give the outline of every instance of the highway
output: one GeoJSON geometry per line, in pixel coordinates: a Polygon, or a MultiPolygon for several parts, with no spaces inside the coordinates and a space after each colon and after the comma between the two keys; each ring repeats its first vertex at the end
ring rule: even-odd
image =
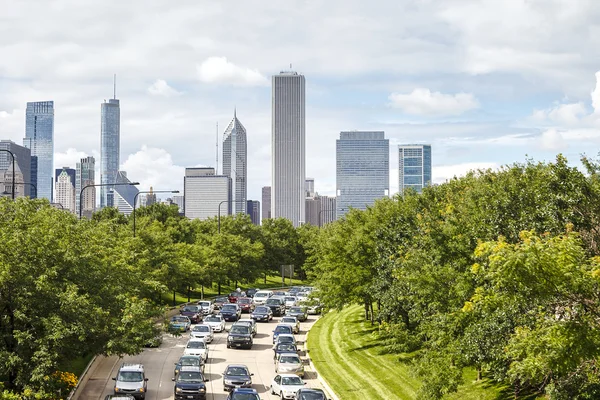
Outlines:
{"type": "MultiPolygon", "coordinates": [[[[164,333],[162,345],[158,348],[146,349],[140,354],[135,356],[127,356],[121,359],[117,357],[98,357],[92,366],[73,400],[103,400],[106,395],[113,393],[114,382],[111,378],[115,376],[120,365],[124,362],[143,363],[148,381],[147,400],[160,400],[173,399],[173,389],[174,383],[170,380],[173,376],[174,364],[183,353],[190,333],[185,333],[180,338],[164,333]]],[[[225,400],[228,393],[223,390],[222,374],[228,364],[240,363],[248,366],[253,376],[253,388],[257,390],[262,400],[279,399],[277,395],[271,395],[269,389],[271,381],[275,375],[272,346],[272,331],[280,318],[275,317],[270,323],[261,322],[257,324],[258,332],[254,339],[254,344],[252,350],[240,349],[226,349],[227,332],[215,333],[215,339],[209,346],[209,355],[205,370],[207,381],[207,400],[225,400]]],[[[307,331],[316,320],[317,316],[310,316],[306,322],[301,323],[301,332],[295,336],[299,344],[301,358],[306,359],[304,348],[307,331]]],[[[315,387],[322,388],[315,374],[305,362],[307,387],[315,387]]],[[[242,319],[248,319],[250,314],[243,314],[242,319]]],[[[228,322],[227,329],[232,325],[228,322]]]]}

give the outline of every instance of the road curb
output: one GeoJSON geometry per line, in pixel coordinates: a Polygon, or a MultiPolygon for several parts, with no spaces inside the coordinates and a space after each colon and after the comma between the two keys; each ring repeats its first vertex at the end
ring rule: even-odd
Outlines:
{"type": "Polygon", "coordinates": [[[329,398],[333,400],[339,400],[339,398],[326,381],[321,375],[312,361],[308,347],[308,331],[306,335],[305,345],[305,349],[309,364],[311,368],[316,374],[319,381],[324,388],[327,393],[329,398]]]}
{"type": "Polygon", "coordinates": [[[79,388],[81,383],[88,380],[87,374],[90,369],[95,362],[98,356],[94,355],[93,357],[87,365],[82,374],[79,378],[76,385],[69,394],[69,395],[66,400],[74,400],[78,398],[78,394],[77,392],[79,388]]]}

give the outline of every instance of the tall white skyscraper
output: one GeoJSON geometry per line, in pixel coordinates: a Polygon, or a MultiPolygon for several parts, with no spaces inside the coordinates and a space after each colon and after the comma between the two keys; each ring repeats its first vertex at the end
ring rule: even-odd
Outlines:
{"type": "Polygon", "coordinates": [[[232,208],[235,214],[242,213],[246,213],[247,189],[247,151],[246,130],[236,116],[236,111],[234,111],[234,116],[224,133],[223,142],[223,175],[230,177],[232,182],[232,208]]]}
{"type": "Polygon", "coordinates": [[[272,172],[271,213],[273,218],[283,217],[289,219],[295,227],[305,223],[305,77],[293,71],[286,71],[272,77],[272,172]]]}
{"type": "MultiPolygon", "coordinates": [[[[115,183],[119,172],[120,160],[120,104],[118,99],[116,99],[116,84],[115,86],[114,98],[107,101],[101,104],[101,157],[100,180],[102,184],[115,183]]],[[[100,207],[113,207],[113,192],[111,186],[100,186],[100,207]]]]}

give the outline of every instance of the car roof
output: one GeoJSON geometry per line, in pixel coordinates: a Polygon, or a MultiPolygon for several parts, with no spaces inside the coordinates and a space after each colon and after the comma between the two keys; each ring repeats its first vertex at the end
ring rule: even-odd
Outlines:
{"type": "Polygon", "coordinates": [[[288,327],[293,328],[291,324],[287,323],[278,323],[276,327],[276,328],[281,326],[285,326],[288,327]]]}
{"type": "Polygon", "coordinates": [[[279,354],[281,356],[279,357],[286,356],[294,356],[299,357],[297,353],[291,352],[283,352],[279,354]]]}
{"type": "Polygon", "coordinates": [[[278,374],[282,377],[294,377],[299,378],[298,375],[294,374],[278,374]]]}
{"type": "Polygon", "coordinates": [[[192,337],[188,340],[188,344],[190,342],[205,342],[205,338],[193,337],[192,337]]]}
{"type": "Polygon", "coordinates": [[[322,389],[314,388],[301,388],[299,391],[302,393],[313,393],[324,394],[324,392],[322,389]]]}
{"type": "Polygon", "coordinates": [[[248,370],[249,370],[247,366],[248,365],[240,364],[229,364],[228,366],[227,364],[226,370],[231,367],[240,368],[244,368],[248,370]]]}
{"type": "Polygon", "coordinates": [[[202,372],[200,366],[182,366],[180,370],[180,372],[202,372]]]}
{"type": "Polygon", "coordinates": [[[278,335],[278,338],[284,337],[288,337],[295,338],[294,335],[290,334],[282,334],[278,335]]]}
{"type": "Polygon", "coordinates": [[[258,394],[257,390],[252,388],[236,388],[231,392],[234,393],[239,393],[254,394],[258,394]]]}
{"type": "Polygon", "coordinates": [[[142,371],[145,369],[144,368],[142,364],[130,363],[123,363],[120,368],[120,370],[137,371],[142,371]]]}

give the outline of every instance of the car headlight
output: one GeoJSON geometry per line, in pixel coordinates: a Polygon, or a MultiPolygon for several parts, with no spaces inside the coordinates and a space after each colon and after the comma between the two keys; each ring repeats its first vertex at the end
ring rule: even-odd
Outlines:
{"type": "Polygon", "coordinates": [[[204,388],[200,388],[199,391],[201,393],[203,393],[207,390],[204,388]]]}
{"type": "Polygon", "coordinates": [[[250,380],[248,380],[244,383],[246,384],[250,384],[253,382],[250,380]]]}
{"type": "Polygon", "coordinates": [[[121,389],[117,387],[116,388],[115,386],[114,391],[117,392],[121,391],[121,389]]]}
{"type": "Polygon", "coordinates": [[[225,379],[224,382],[226,384],[232,384],[232,381],[228,379],[225,379]]]}
{"type": "Polygon", "coordinates": [[[141,392],[144,392],[146,390],[142,387],[138,389],[140,393],[141,392]]]}
{"type": "Polygon", "coordinates": [[[178,393],[182,391],[182,388],[178,387],[176,387],[176,392],[178,393]]]}

